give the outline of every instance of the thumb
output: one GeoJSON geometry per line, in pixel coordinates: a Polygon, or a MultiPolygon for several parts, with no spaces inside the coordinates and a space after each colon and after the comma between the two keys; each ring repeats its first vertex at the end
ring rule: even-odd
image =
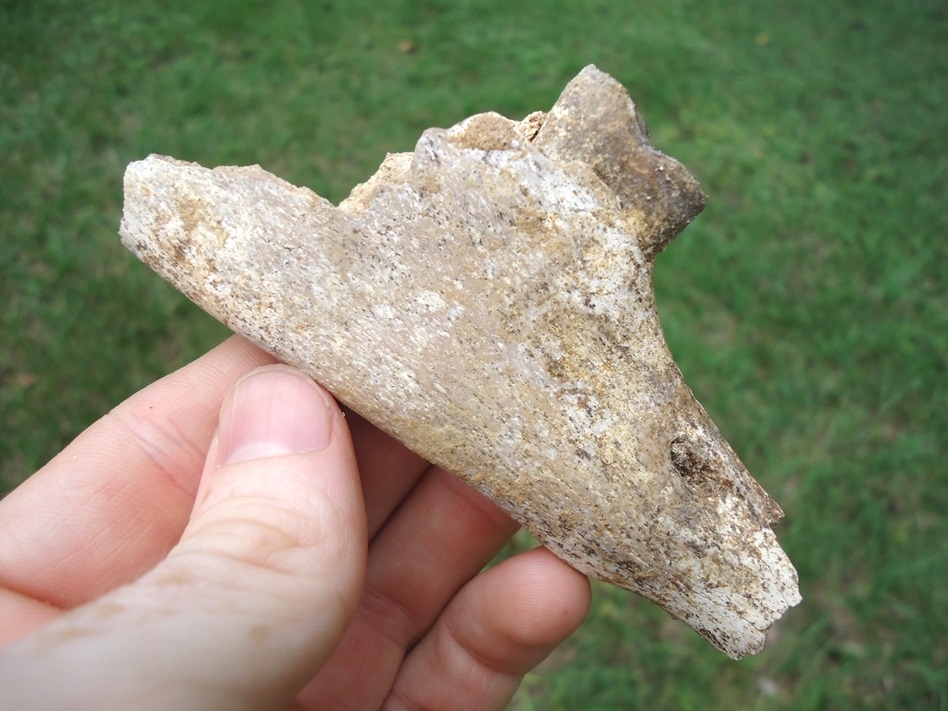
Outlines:
{"type": "Polygon", "coordinates": [[[64,616],[6,650],[3,678],[36,694],[22,696],[21,708],[69,707],[199,708],[284,708],[330,654],[355,611],[364,575],[366,540],[364,513],[356,463],[344,418],[331,397],[310,379],[285,365],[255,370],[237,383],[222,405],[219,429],[210,450],[191,519],[178,545],[159,566],[138,580],[64,616]]]}

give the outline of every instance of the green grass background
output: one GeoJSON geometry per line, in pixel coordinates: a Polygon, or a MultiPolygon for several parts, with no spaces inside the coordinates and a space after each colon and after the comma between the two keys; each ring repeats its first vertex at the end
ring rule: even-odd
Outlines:
{"type": "Polygon", "coordinates": [[[9,490],[122,398],[216,344],[226,332],[122,250],[117,237],[125,164],[155,151],[210,165],[255,163],[337,201],[373,172],[387,151],[411,150],[421,131],[491,109],[515,118],[551,106],[567,80],[591,62],[625,83],[649,123],[655,145],[689,165],[711,198],[706,211],[659,259],[656,278],[662,325],[686,378],[745,462],[788,513],[777,532],[799,570],[804,602],[775,627],[764,653],[733,663],[652,605],[618,590],[596,585],[594,610],[583,628],[522,686],[512,709],[948,709],[948,472],[946,372],[948,363],[948,101],[948,9],[943,0],[750,2],[667,0],[660,2],[363,1],[107,0],[0,0],[0,479],[9,490]]]}

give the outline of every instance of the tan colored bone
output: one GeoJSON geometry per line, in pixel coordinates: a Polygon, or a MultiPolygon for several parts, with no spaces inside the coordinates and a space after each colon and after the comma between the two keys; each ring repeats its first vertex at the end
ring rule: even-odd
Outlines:
{"type": "Polygon", "coordinates": [[[428,459],[455,473],[494,501],[576,569],[649,597],[735,659],[761,649],[770,624],[800,600],[795,571],[770,529],[782,512],[753,479],[690,392],[666,347],[655,309],[651,275],[655,256],[702,209],[705,197],[685,167],[652,148],[638,113],[621,84],[590,65],[571,82],[548,114],[537,113],[518,123],[492,113],[473,116],[450,129],[425,131],[412,154],[389,155],[376,175],[336,208],[306,188],[295,187],[257,167],[209,169],[157,155],[128,166],[122,239],[130,250],[216,318],[322,382],[342,401],[428,459]]]}

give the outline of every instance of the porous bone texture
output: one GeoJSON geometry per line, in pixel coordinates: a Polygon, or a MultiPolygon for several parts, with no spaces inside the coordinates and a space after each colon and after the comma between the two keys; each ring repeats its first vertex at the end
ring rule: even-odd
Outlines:
{"type": "Polygon", "coordinates": [[[656,313],[652,282],[653,258],[702,209],[705,197],[685,167],[651,147],[644,124],[620,83],[589,66],[568,85],[552,110],[515,122],[493,113],[478,114],[447,130],[428,129],[410,154],[390,154],[375,175],[337,208],[308,189],[291,185],[256,166],[209,169],[157,155],[129,165],[125,178],[125,210],[120,234],[129,249],[213,316],[323,383],[342,401],[428,459],[455,473],[507,511],[555,553],[581,571],[649,597],[733,658],[758,651],[772,622],[800,600],[795,572],[771,530],[781,510],[752,478],[687,387],[666,346],[656,313]]]}

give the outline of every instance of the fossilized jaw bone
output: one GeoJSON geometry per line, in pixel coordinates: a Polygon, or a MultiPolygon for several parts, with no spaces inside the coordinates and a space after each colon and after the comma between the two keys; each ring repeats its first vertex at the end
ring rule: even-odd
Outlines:
{"type": "Polygon", "coordinates": [[[457,474],[497,503],[561,557],[580,570],[651,598],[734,658],[760,650],[769,625],[800,600],[795,572],[770,529],[782,512],[750,476],[683,381],[666,347],[655,309],[652,282],[653,257],[701,210],[705,197],[683,166],[651,148],[640,117],[620,84],[589,66],[569,84],[552,110],[515,123],[495,114],[476,115],[448,130],[426,130],[413,153],[388,155],[378,173],[337,208],[307,189],[295,187],[257,167],[213,169],[156,156],[130,165],[125,176],[125,209],[121,233],[127,247],[212,315],[323,383],[341,400],[430,460],[457,474]]]}

